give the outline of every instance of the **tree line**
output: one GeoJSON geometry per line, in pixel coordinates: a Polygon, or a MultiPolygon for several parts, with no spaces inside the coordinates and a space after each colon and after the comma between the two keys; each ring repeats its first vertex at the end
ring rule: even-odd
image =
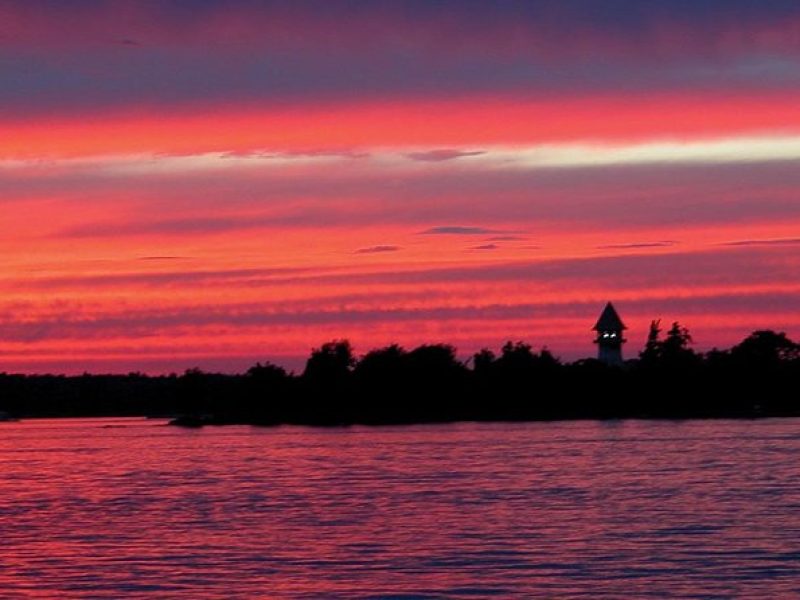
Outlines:
{"type": "Polygon", "coordinates": [[[643,351],[620,367],[611,367],[593,358],[563,363],[547,349],[534,350],[529,343],[509,341],[496,352],[486,348],[461,361],[452,345],[427,344],[408,350],[396,344],[375,349],[357,358],[348,340],[334,340],[313,349],[301,374],[294,374],[270,362],[258,363],[239,376],[190,369],[180,375],[148,376],[142,374],[62,376],[0,374],[0,411],[15,416],[179,416],[175,423],[189,425],[225,423],[333,425],[423,423],[427,422],[572,419],[800,416],[800,404],[796,392],[800,377],[800,345],[782,333],[767,330],[755,331],[730,349],[695,352],[689,331],[677,322],[664,332],[659,321],[653,321],[643,351]]]}

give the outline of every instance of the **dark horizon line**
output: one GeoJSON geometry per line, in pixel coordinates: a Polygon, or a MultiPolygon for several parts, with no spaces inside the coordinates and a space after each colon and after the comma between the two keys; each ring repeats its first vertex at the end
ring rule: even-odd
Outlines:
{"type": "Polygon", "coordinates": [[[433,422],[555,420],[572,419],[800,416],[800,403],[791,392],[800,381],[800,345],[781,333],[760,329],[729,349],[700,354],[690,348],[691,335],[676,322],[662,339],[658,322],[652,322],[649,338],[638,357],[622,364],[596,359],[582,359],[572,363],[562,363],[544,348],[537,353],[525,342],[506,342],[497,354],[487,348],[474,354],[469,362],[457,359],[453,345],[427,344],[407,351],[396,344],[373,350],[357,360],[347,340],[334,340],[312,350],[302,374],[296,375],[272,363],[257,363],[243,374],[221,375],[190,368],[181,375],[151,376],[136,372],[127,375],[33,376],[0,374],[0,416],[13,418],[83,416],[180,416],[174,423],[194,427],[209,424],[303,424],[307,425],[400,424],[433,422]]]}

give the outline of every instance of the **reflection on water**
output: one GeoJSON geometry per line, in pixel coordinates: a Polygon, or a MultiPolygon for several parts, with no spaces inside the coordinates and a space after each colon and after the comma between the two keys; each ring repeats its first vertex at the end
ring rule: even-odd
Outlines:
{"type": "Polygon", "coordinates": [[[493,424],[334,429],[226,427],[184,430],[145,420],[68,420],[0,423],[0,596],[5,597],[367,598],[604,597],[800,598],[800,420],[662,422],[493,424]]]}

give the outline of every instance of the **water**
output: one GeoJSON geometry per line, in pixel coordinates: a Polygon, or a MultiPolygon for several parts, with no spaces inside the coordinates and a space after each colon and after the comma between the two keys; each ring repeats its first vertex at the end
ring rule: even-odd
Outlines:
{"type": "Polygon", "coordinates": [[[499,424],[334,429],[225,427],[185,430],[146,420],[62,420],[0,424],[0,597],[5,598],[528,598],[544,597],[639,598],[792,598],[800,595],[800,420],[499,424]]]}

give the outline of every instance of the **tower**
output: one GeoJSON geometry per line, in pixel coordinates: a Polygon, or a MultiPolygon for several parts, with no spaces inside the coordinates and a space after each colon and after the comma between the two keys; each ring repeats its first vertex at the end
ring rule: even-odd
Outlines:
{"type": "Polygon", "coordinates": [[[597,331],[597,336],[594,341],[598,346],[598,359],[610,366],[621,366],[623,362],[622,353],[622,346],[626,341],[623,337],[623,330],[627,329],[610,301],[608,301],[592,331],[597,331]]]}

